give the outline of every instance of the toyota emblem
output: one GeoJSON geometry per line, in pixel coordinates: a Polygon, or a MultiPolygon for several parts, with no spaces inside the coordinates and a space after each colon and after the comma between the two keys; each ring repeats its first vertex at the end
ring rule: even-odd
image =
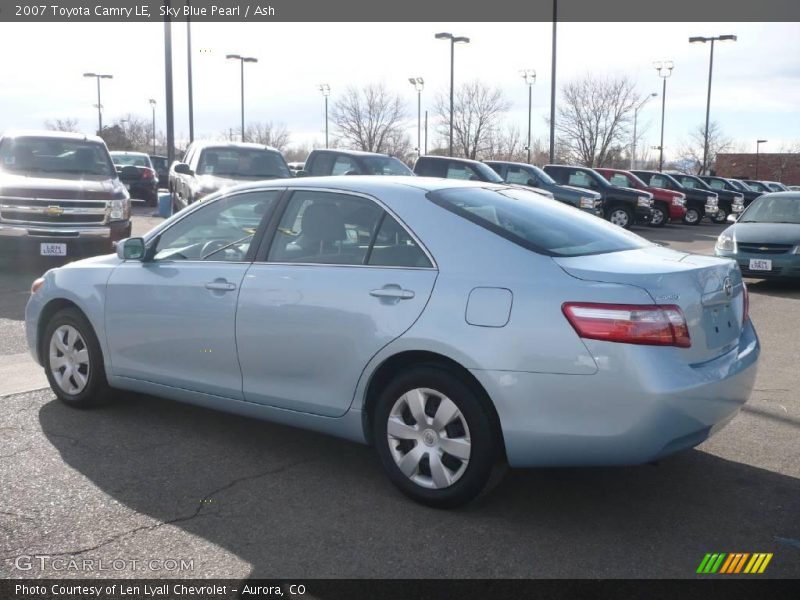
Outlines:
{"type": "Polygon", "coordinates": [[[723,289],[727,297],[731,297],[732,295],[733,289],[733,285],[732,281],[730,277],[726,277],[724,280],[723,285],[723,289]]]}

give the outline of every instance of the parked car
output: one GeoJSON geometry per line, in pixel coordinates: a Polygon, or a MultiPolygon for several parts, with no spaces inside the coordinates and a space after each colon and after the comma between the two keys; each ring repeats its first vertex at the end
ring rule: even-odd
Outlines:
{"type": "Polygon", "coordinates": [[[111,151],[110,155],[122,182],[128,190],[132,199],[139,199],[145,201],[148,205],[155,206],[158,201],[158,175],[147,154],[138,152],[120,151],[111,151]],[[123,171],[124,167],[133,167],[123,171]]]}
{"type": "Polygon", "coordinates": [[[243,143],[195,142],[189,146],[181,162],[174,163],[170,171],[170,190],[177,208],[185,207],[220,189],[234,185],[241,182],[279,178],[288,178],[292,176],[284,158],[275,148],[259,144],[243,143]]]}
{"type": "Polygon", "coordinates": [[[725,191],[736,196],[741,197],[741,209],[732,211],[735,213],[739,213],[754,200],[762,194],[762,192],[754,190],[746,185],[745,183],[739,180],[714,176],[697,176],[701,179],[719,194],[721,201],[723,196],[719,191],[725,191]]]}
{"type": "Polygon", "coordinates": [[[651,221],[653,196],[649,192],[611,185],[604,177],[594,170],[587,167],[560,165],[546,165],[543,170],[558,183],[591,190],[600,193],[603,199],[604,217],[612,223],[624,228],[629,228],[636,222],[647,224],[651,221]]]}
{"type": "Polygon", "coordinates": [[[794,185],[790,186],[786,186],[788,187],[788,191],[800,191],[800,186],[794,185]]]}
{"type": "Polygon", "coordinates": [[[585,213],[520,188],[448,179],[367,176],[269,181],[230,188],[173,216],[142,237],[121,241],[115,255],[50,270],[34,283],[26,311],[26,339],[57,397],[73,408],[107,401],[117,388],[190,402],[373,444],[392,483],[415,500],[441,508],[462,505],[484,490],[496,463],[506,460],[512,467],[639,464],[655,460],[701,443],[727,423],[746,402],[754,384],[760,342],[747,315],[746,290],[734,261],[666,249],[585,213]]]}
{"type": "Polygon", "coordinates": [[[741,180],[752,190],[758,192],[764,193],[768,193],[772,191],[785,191],[783,190],[774,190],[770,189],[765,182],[753,180],[741,180]]]}
{"type": "Polygon", "coordinates": [[[507,183],[526,186],[550,192],[556,200],[570,205],[597,216],[603,217],[603,203],[601,193],[576,187],[558,185],[548,174],[539,167],[525,163],[502,161],[483,161],[488,165],[507,183]]]}
{"type": "Polygon", "coordinates": [[[714,176],[694,176],[683,175],[676,177],[686,185],[687,178],[691,177],[693,182],[700,180],[706,184],[708,188],[714,191],[718,196],[718,213],[711,219],[716,223],[724,223],[730,214],[738,214],[742,212],[746,203],[746,194],[760,195],[747,188],[744,184],[736,185],[730,180],[714,176]]]}
{"type": "Polygon", "coordinates": [[[364,175],[396,175],[409,176],[413,175],[412,171],[400,160],[387,154],[383,154],[350,150],[313,150],[306,159],[303,169],[298,172],[297,176],[364,175]]]}
{"type": "Polygon", "coordinates": [[[168,157],[157,155],[150,155],[150,159],[154,169],[155,169],[158,176],[159,187],[163,189],[168,189],[169,169],[168,157]]]}
{"type": "MultiPolygon", "coordinates": [[[[485,163],[471,159],[431,155],[425,155],[418,158],[414,166],[414,173],[419,176],[435,177],[440,178],[463,180],[480,181],[491,183],[505,183],[503,178],[492,168],[485,163]]],[[[552,200],[554,196],[550,191],[525,185],[522,187],[552,200]]]]}
{"type": "Polygon", "coordinates": [[[707,191],[705,188],[691,187],[684,186],[677,178],[671,175],[657,171],[634,170],[630,171],[650,186],[666,189],[685,194],[686,212],[684,219],[684,223],[695,226],[700,224],[704,216],[713,219],[718,211],[718,197],[716,193],[707,191]]]}
{"type": "Polygon", "coordinates": [[[119,177],[103,140],[96,136],[48,131],[10,132],[0,135],[0,246],[4,255],[18,256],[69,257],[111,252],[115,241],[129,236],[131,231],[129,194],[119,177]]]}
{"type": "Polygon", "coordinates": [[[685,197],[684,193],[646,185],[639,177],[628,171],[618,169],[602,168],[594,169],[603,176],[613,185],[646,191],[653,195],[653,215],[650,222],[651,227],[662,227],[672,220],[678,220],[682,221],[686,213],[685,197]]]}
{"type": "Polygon", "coordinates": [[[777,278],[786,279],[800,279],[800,192],[778,192],[765,194],[752,203],[732,225],[720,234],[715,247],[715,255],[736,260],[743,275],[750,277],[769,279],[777,278]]]}
{"type": "Polygon", "coordinates": [[[766,181],[762,182],[770,189],[768,190],[774,192],[787,191],[791,191],[789,187],[780,182],[770,181],[766,181]]]}
{"type": "Polygon", "coordinates": [[[296,162],[288,162],[287,164],[292,174],[295,175],[300,171],[304,169],[305,162],[298,162],[294,161],[296,162]]]}

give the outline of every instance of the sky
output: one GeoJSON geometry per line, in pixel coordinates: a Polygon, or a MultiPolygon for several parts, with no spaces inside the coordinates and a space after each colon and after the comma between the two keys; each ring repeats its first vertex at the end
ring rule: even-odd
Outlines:
{"type": "MultiPolygon", "coordinates": [[[[381,82],[408,101],[408,132],[416,142],[416,93],[407,78],[424,77],[423,108],[432,108],[435,94],[447,92],[449,84],[449,43],[434,39],[434,32],[445,31],[472,38],[470,44],[456,46],[455,83],[477,79],[501,88],[514,105],[505,120],[527,131],[527,89],[519,71],[534,68],[538,74],[533,90],[533,137],[547,142],[550,91],[551,23],[192,23],[195,138],[215,137],[240,123],[240,64],[224,59],[227,53],[255,56],[260,62],[245,65],[245,120],[286,124],[294,144],[324,144],[324,106],[319,83],[330,84],[332,103],[346,87],[381,82]]],[[[666,85],[665,159],[675,158],[690,130],[705,121],[709,44],[688,44],[688,36],[736,34],[739,41],[715,44],[711,118],[719,122],[725,135],[754,150],[756,139],[768,139],[761,152],[778,151],[783,144],[800,141],[800,23],[558,23],[557,81],[561,83],[589,74],[633,77],[642,96],[659,92],[639,113],[639,130],[645,133],[640,149],[658,145],[661,111],[661,83],[652,62],[672,59],[675,67],[666,85]]],[[[130,113],[150,119],[149,97],[157,100],[157,128],[165,129],[163,23],[0,23],[0,102],[0,129],[41,128],[47,119],[75,118],[82,131],[94,133],[97,122],[95,80],[81,77],[87,71],[114,74],[114,79],[101,82],[105,124],[130,113]]],[[[186,23],[172,24],[175,120],[176,139],[188,139],[186,23]]]]}

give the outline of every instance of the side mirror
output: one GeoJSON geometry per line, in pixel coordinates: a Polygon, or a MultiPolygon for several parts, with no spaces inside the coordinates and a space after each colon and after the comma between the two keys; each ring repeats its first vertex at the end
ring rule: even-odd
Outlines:
{"type": "Polygon", "coordinates": [[[737,216],[733,214],[729,214],[727,217],[726,221],[730,223],[734,223],[738,220],[738,216],[737,216]]]}
{"type": "Polygon", "coordinates": [[[179,163],[175,165],[174,171],[179,174],[190,175],[194,174],[191,168],[185,163],[179,163]]]}
{"type": "Polygon", "coordinates": [[[295,177],[306,177],[310,176],[310,173],[308,171],[304,170],[299,170],[295,173],[295,177]]]}
{"type": "Polygon", "coordinates": [[[119,172],[120,177],[126,179],[137,179],[140,177],[140,173],[136,166],[123,166],[119,172]]]}
{"type": "Polygon", "coordinates": [[[123,260],[143,260],[145,256],[145,246],[144,239],[140,237],[134,237],[121,240],[116,244],[116,253],[118,257],[123,260]]]}
{"type": "Polygon", "coordinates": [[[346,172],[343,174],[346,176],[358,175],[361,174],[357,171],[355,170],[350,170],[346,172]]]}

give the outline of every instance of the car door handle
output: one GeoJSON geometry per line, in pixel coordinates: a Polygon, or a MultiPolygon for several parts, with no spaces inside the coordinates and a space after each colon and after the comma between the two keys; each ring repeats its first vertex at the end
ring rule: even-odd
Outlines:
{"type": "Polygon", "coordinates": [[[379,298],[403,300],[408,299],[413,299],[415,295],[413,291],[403,289],[396,285],[387,285],[382,288],[370,290],[370,295],[379,298]]]}
{"type": "Polygon", "coordinates": [[[232,283],[222,280],[214,280],[216,281],[209,282],[205,284],[205,288],[209,290],[216,291],[232,291],[236,289],[236,284],[232,283]]]}

